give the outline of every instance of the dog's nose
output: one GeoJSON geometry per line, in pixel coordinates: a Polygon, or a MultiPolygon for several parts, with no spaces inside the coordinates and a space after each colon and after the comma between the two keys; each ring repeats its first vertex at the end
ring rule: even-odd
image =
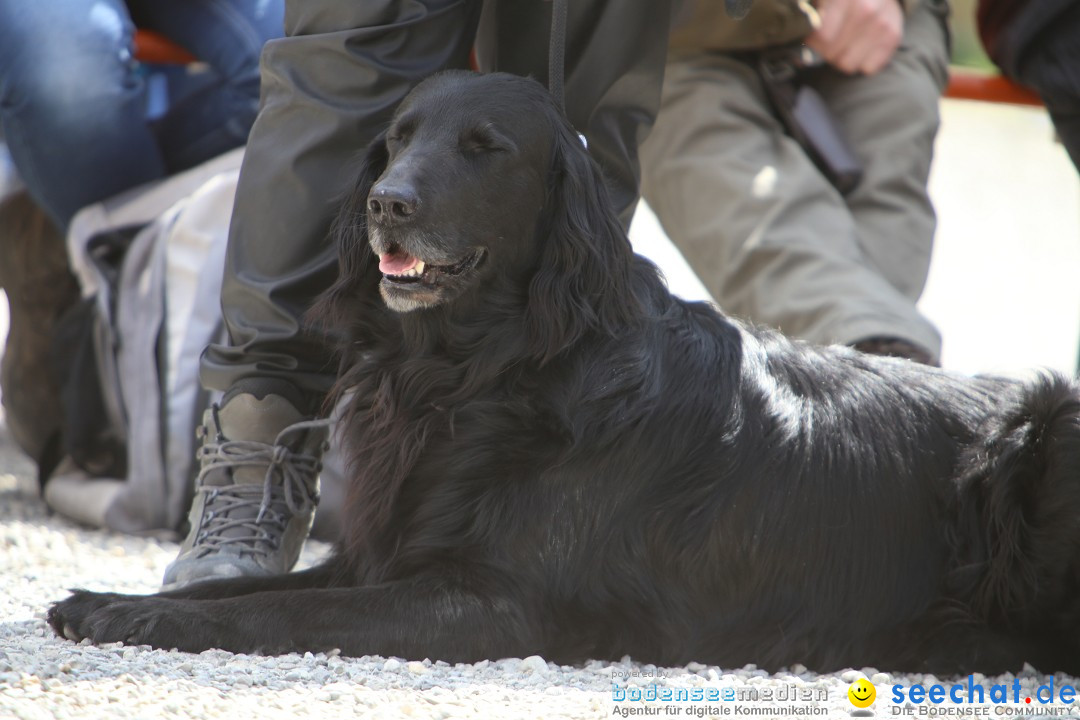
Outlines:
{"type": "Polygon", "coordinates": [[[368,215],[376,222],[390,224],[407,220],[416,211],[418,200],[416,193],[411,187],[396,185],[389,185],[379,184],[374,187],[369,194],[368,203],[368,215]]]}

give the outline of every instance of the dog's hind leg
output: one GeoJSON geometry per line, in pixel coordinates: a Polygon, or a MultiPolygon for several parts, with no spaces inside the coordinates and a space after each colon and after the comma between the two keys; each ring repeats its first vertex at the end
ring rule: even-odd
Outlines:
{"type": "MultiPolygon", "coordinates": [[[[1071,672],[1080,668],[1080,388],[1074,383],[1055,375],[1020,384],[1018,396],[983,426],[980,440],[968,451],[961,483],[961,516],[967,518],[967,527],[962,529],[961,566],[981,569],[966,593],[973,616],[993,627],[1025,638],[1031,654],[1046,656],[1047,670],[1065,670],[1062,658],[1071,657],[1071,672]]],[[[1038,666],[1039,657],[1019,658],[1038,666]]]]}

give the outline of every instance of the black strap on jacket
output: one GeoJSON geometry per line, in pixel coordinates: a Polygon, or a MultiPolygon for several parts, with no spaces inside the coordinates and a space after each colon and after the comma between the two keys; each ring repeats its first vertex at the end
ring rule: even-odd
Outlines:
{"type": "Polygon", "coordinates": [[[551,27],[549,43],[549,63],[548,74],[549,90],[558,107],[565,112],[564,74],[565,70],[565,40],[568,10],[568,0],[553,0],[553,5],[551,27]]]}
{"type": "Polygon", "coordinates": [[[820,171],[841,194],[847,195],[857,187],[863,175],[863,167],[824,100],[812,86],[804,82],[805,74],[820,71],[824,64],[821,58],[800,43],[752,53],[740,53],[736,55],[756,69],[775,112],[790,136],[798,142],[820,171]]]}

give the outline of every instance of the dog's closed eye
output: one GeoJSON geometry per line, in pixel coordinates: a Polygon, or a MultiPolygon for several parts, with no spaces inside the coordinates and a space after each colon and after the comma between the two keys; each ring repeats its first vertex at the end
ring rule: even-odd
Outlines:
{"type": "Polygon", "coordinates": [[[391,151],[408,144],[415,130],[415,121],[407,117],[399,120],[387,131],[385,138],[387,149],[391,151]]]}
{"type": "Polygon", "coordinates": [[[465,154],[475,154],[493,152],[513,152],[517,150],[516,144],[508,137],[500,132],[493,124],[489,123],[484,125],[472,127],[464,131],[459,138],[459,145],[465,154]]]}

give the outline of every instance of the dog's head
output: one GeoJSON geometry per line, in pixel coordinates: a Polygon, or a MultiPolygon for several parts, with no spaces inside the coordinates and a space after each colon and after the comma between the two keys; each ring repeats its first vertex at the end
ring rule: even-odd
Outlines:
{"type": "Polygon", "coordinates": [[[362,170],[336,224],[341,266],[340,279],[323,303],[342,321],[344,296],[373,295],[374,285],[386,306],[397,313],[412,315],[457,306],[478,310],[520,302],[534,354],[548,360],[592,327],[616,328],[633,301],[624,298],[632,252],[609,201],[600,175],[579,137],[541,84],[519,76],[449,71],[423,81],[399,106],[388,129],[370,145],[362,170]]]}
{"type": "Polygon", "coordinates": [[[531,237],[545,202],[550,144],[544,140],[551,120],[535,110],[549,107],[542,86],[506,75],[479,76],[467,73],[446,73],[422,83],[400,105],[389,128],[371,150],[386,165],[367,193],[365,209],[369,243],[382,274],[378,290],[389,309],[405,312],[442,305],[481,285],[488,276],[519,272],[527,262],[529,248],[517,240],[531,237]]]}

